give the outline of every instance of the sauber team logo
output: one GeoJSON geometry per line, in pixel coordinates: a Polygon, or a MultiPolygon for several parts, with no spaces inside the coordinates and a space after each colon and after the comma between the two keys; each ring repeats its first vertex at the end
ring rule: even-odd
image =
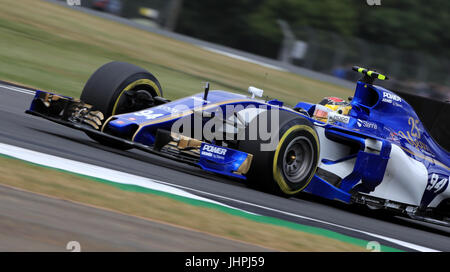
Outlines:
{"type": "Polygon", "coordinates": [[[365,121],[366,120],[357,119],[357,126],[360,127],[368,128],[373,129],[377,129],[378,127],[376,123],[365,121]]]}

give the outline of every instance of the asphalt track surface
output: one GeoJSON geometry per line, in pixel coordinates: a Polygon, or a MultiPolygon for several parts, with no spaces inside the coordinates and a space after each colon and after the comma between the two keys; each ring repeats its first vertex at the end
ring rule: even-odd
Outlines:
{"type": "MultiPolygon", "coordinates": [[[[279,218],[302,224],[320,227],[369,241],[377,241],[385,245],[409,251],[422,250],[419,246],[440,251],[450,251],[450,228],[405,219],[329,201],[325,201],[308,195],[288,199],[271,195],[248,188],[244,183],[207,173],[197,168],[146,153],[138,150],[122,151],[103,146],[90,139],[82,132],[65,127],[24,113],[29,106],[33,96],[24,92],[0,85],[0,142],[17,146],[45,153],[155,179],[195,194],[215,200],[241,209],[260,214],[279,218]]],[[[17,201],[25,210],[31,204],[20,194],[13,194],[17,201]]],[[[111,231],[109,239],[116,239],[116,233],[111,231]]],[[[83,227],[80,221],[79,229],[83,227]]],[[[204,250],[209,250],[206,244],[204,250]]],[[[62,208],[59,212],[64,213],[62,208]]]]}
{"type": "Polygon", "coordinates": [[[80,251],[219,251],[267,251],[267,249],[244,243],[210,235],[165,224],[109,211],[49,197],[43,196],[6,187],[0,185],[0,251],[71,251],[77,249],[69,243],[78,242],[80,251]]]}

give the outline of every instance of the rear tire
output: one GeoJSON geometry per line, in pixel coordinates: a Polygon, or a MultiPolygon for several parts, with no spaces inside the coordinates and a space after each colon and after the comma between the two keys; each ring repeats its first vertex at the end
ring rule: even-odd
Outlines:
{"type": "MultiPolygon", "coordinates": [[[[261,144],[268,144],[271,140],[263,140],[259,137],[255,140],[246,139],[239,142],[239,149],[248,153],[253,154],[253,162],[246,176],[250,186],[254,187],[273,194],[285,196],[292,196],[302,191],[309,183],[313,177],[317,168],[319,156],[319,140],[313,124],[309,120],[291,112],[280,110],[279,113],[279,129],[275,131],[270,131],[271,137],[278,136],[278,141],[273,144],[273,150],[261,151],[261,144]]],[[[250,135],[248,131],[253,125],[257,127],[263,122],[271,123],[271,119],[275,117],[270,110],[261,114],[251,122],[246,131],[246,136],[250,135]],[[252,122],[257,122],[257,124],[252,124],[252,122]]]]}
{"type": "MultiPolygon", "coordinates": [[[[160,84],[153,74],[138,66],[123,62],[113,61],[102,66],[92,74],[85,85],[80,97],[82,101],[93,106],[95,110],[101,111],[105,117],[105,121],[112,115],[120,114],[140,110],[128,107],[127,101],[126,92],[131,91],[143,90],[152,96],[162,96],[162,89],[160,84]]],[[[91,133],[85,133],[91,138],[102,144],[122,149],[128,149],[132,147],[91,133]]]]}

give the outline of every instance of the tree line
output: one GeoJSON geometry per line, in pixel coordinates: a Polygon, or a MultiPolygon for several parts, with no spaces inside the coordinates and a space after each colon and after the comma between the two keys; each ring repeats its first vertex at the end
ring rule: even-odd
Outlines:
{"type": "Polygon", "coordinates": [[[304,27],[313,29],[329,31],[345,37],[357,37],[378,44],[387,44],[400,49],[424,52],[436,56],[450,58],[450,51],[447,47],[450,43],[450,0],[380,0],[380,5],[369,5],[367,0],[226,0],[222,1],[204,0],[188,1],[184,0],[175,31],[185,34],[268,57],[276,58],[283,38],[280,27],[277,23],[277,19],[282,19],[289,23],[293,30],[304,27]]]}

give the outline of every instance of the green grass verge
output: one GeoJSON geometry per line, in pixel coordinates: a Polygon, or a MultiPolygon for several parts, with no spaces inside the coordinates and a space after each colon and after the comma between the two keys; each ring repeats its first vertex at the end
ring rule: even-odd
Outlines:
{"type": "MultiPolygon", "coordinates": [[[[260,245],[277,250],[288,251],[364,251],[369,241],[367,241],[340,234],[336,232],[324,229],[291,222],[272,217],[255,215],[216,204],[175,195],[138,186],[117,183],[106,180],[78,174],[23,161],[4,155],[0,155],[0,172],[5,178],[0,181],[1,183],[40,193],[100,206],[130,214],[163,221],[226,237],[260,245]],[[126,194],[120,191],[130,192],[126,194]]],[[[381,245],[381,251],[392,252],[401,251],[394,248],[381,245]]]]}

